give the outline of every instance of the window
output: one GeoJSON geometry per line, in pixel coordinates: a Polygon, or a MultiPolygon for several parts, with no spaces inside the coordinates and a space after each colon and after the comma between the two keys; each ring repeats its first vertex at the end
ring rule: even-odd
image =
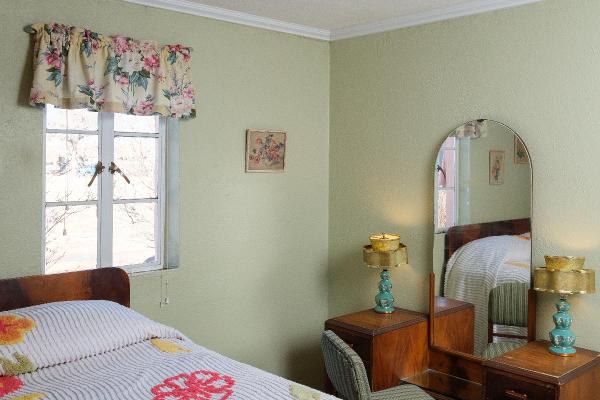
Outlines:
{"type": "Polygon", "coordinates": [[[44,130],[44,212],[43,265],[45,274],[111,266],[122,267],[131,273],[163,268],[163,243],[165,176],[165,120],[156,116],[137,116],[109,113],[96,113],[85,110],[62,110],[49,105],[45,109],[44,130]]]}
{"type": "Polygon", "coordinates": [[[457,183],[457,139],[454,137],[448,137],[441,146],[436,163],[435,185],[436,189],[436,214],[435,218],[436,224],[435,228],[437,233],[444,232],[456,224],[457,214],[457,193],[456,189],[457,183]]]}

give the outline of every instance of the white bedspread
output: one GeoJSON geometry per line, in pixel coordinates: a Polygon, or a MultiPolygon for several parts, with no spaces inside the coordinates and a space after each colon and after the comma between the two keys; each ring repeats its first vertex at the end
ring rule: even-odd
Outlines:
{"type": "Polygon", "coordinates": [[[478,355],[482,355],[487,344],[488,308],[488,300],[490,291],[500,284],[512,282],[530,282],[530,264],[531,250],[530,241],[518,236],[492,236],[470,242],[458,249],[448,261],[444,283],[444,296],[450,298],[472,303],[475,309],[475,335],[474,352],[478,355]]]}
{"type": "Polygon", "coordinates": [[[0,361],[3,367],[0,378],[0,398],[10,400],[226,400],[246,399],[267,400],[327,400],[335,398],[245,364],[238,362],[191,342],[176,330],[157,323],[115,303],[90,301],[86,302],[63,302],[0,313],[0,327],[9,334],[0,335],[0,361]],[[22,372],[28,368],[32,372],[22,372]]]}

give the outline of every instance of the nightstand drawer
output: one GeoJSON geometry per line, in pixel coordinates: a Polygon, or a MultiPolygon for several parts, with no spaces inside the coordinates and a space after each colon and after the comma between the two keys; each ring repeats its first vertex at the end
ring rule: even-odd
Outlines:
{"type": "Polygon", "coordinates": [[[486,400],[550,400],[556,398],[556,386],[541,382],[535,383],[521,379],[516,376],[511,376],[495,372],[488,370],[486,374],[486,400]]]}

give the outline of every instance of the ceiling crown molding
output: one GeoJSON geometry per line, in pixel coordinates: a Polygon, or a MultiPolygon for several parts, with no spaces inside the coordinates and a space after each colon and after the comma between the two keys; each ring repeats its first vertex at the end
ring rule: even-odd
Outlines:
{"type": "Polygon", "coordinates": [[[170,10],[239,24],[281,32],[327,41],[330,40],[330,31],[313,27],[292,23],[241,12],[201,4],[185,0],[125,0],[127,2],[170,10]]]}
{"type": "Polygon", "coordinates": [[[348,27],[334,30],[330,34],[331,41],[349,38],[414,26],[471,15],[539,2],[544,0],[475,0],[467,3],[435,9],[430,11],[413,14],[376,22],[348,27]]]}
{"type": "Polygon", "coordinates": [[[382,32],[439,21],[502,9],[539,2],[544,0],[475,0],[462,4],[440,8],[424,12],[401,16],[381,21],[338,29],[332,31],[278,20],[201,4],[187,0],[123,0],[131,3],[170,10],[209,18],[234,23],[328,41],[344,39],[382,32]]]}

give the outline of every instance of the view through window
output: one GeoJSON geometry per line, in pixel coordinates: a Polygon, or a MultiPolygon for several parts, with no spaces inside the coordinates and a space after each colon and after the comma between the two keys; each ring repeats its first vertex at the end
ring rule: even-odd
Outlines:
{"type": "Polygon", "coordinates": [[[164,184],[164,120],[156,116],[137,116],[109,113],[96,113],[85,110],[64,110],[48,105],[45,112],[44,141],[45,154],[44,171],[44,273],[54,273],[110,266],[118,266],[132,272],[162,268],[164,206],[163,202],[164,184]]]}

